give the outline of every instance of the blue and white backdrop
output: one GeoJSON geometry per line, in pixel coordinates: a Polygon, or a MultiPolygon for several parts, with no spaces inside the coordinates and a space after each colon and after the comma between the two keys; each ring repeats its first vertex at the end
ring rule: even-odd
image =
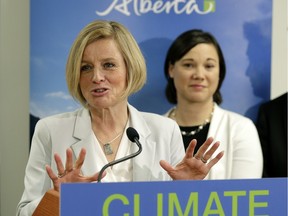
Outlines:
{"type": "Polygon", "coordinates": [[[31,8],[31,35],[30,66],[31,70],[30,83],[30,113],[41,118],[49,115],[73,110],[79,106],[68,94],[65,79],[65,67],[67,56],[71,46],[79,31],[89,22],[96,19],[116,20],[125,25],[133,34],[140,46],[147,61],[148,79],[146,86],[138,93],[132,96],[129,101],[140,110],[164,114],[172,105],[165,100],[165,82],[163,67],[165,54],[172,40],[182,32],[192,28],[199,28],[212,33],[218,40],[223,50],[227,65],[227,75],[221,90],[224,100],[222,107],[236,112],[255,120],[259,104],[270,99],[271,34],[272,12],[272,0],[266,0],[186,0],[60,0],[30,0],[31,8]]]}

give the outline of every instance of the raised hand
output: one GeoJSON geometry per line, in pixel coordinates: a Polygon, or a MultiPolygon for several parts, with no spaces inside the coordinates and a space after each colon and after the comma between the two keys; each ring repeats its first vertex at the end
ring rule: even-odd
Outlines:
{"type": "Polygon", "coordinates": [[[209,137],[199,149],[195,155],[194,150],[197,142],[194,138],[190,143],[188,148],[187,148],[185,156],[179,164],[178,163],[174,169],[167,161],[161,160],[160,164],[163,169],[167,171],[171,178],[175,180],[185,180],[192,179],[197,180],[204,179],[209,172],[212,167],[221,159],[224,154],[223,150],[215,156],[217,157],[211,158],[211,157],[218,148],[221,142],[215,142],[213,145],[213,137],[209,137]]]}
{"type": "MultiPolygon", "coordinates": [[[[56,153],[54,156],[55,161],[57,165],[58,175],[55,174],[49,165],[46,165],[46,170],[50,178],[53,181],[54,189],[59,192],[61,183],[74,182],[74,183],[79,182],[90,182],[97,181],[98,177],[98,173],[92,176],[86,177],[81,174],[81,168],[83,164],[85,159],[86,151],[84,148],[82,148],[76,161],[74,165],[73,164],[73,160],[72,151],[70,148],[66,150],[66,160],[65,169],[62,162],[60,156],[56,153]]],[[[105,172],[103,176],[104,178],[105,174],[105,172]]]]}

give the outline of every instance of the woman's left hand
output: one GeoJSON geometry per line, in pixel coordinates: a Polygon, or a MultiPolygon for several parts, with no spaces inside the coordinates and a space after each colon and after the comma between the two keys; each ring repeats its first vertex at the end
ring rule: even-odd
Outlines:
{"type": "Polygon", "coordinates": [[[167,172],[173,180],[199,180],[204,179],[209,172],[212,167],[221,159],[224,154],[223,150],[215,157],[211,159],[211,157],[218,148],[221,142],[215,142],[213,145],[213,137],[209,137],[199,149],[193,157],[195,147],[197,142],[194,138],[190,143],[188,148],[187,148],[185,156],[181,162],[174,168],[167,162],[163,160],[160,161],[160,164],[163,169],[167,171],[167,172]]]}

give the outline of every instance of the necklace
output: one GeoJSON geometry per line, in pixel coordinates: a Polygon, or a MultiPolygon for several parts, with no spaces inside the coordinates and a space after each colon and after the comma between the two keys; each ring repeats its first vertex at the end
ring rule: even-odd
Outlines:
{"type": "Polygon", "coordinates": [[[105,154],[108,155],[113,154],[113,150],[111,145],[116,139],[120,137],[121,134],[122,136],[122,132],[120,132],[117,136],[110,141],[106,142],[107,143],[102,142],[99,138],[97,138],[99,142],[103,145],[104,151],[105,154]]]}
{"type": "Polygon", "coordinates": [[[188,131],[181,130],[181,134],[185,136],[189,136],[194,135],[202,130],[210,121],[209,117],[208,119],[206,119],[204,123],[198,126],[199,127],[194,130],[188,131]]]}
{"type": "MultiPolygon", "coordinates": [[[[199,132],[209,123],[210,123],[211,117],[212,119],[213,114],[214,106],[213,109],[208,118],[206,119],[205,119],[204,123],[198,126],[195,130],[187,131],[181,130],[181,134],[184,136],[189,136],[194,135],[199,132]]],[[[170,112],[169,117],[175,120],[176,120],[176,108],[175,108],[170,112]]]]}

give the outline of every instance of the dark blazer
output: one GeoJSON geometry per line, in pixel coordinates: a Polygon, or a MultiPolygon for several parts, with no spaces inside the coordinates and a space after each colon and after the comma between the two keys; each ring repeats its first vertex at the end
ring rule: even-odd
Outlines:
{"type": "Polygon", "coordinates": [[[264,166],[263,177],[287,177],[287,93],[286,93],[272,100],[261,105],[259,109],[258,118],[256,124],[260,139],[261,142],[264,160],[264,166]]]}
{"type": "Polygon", "coordinates": [[[36,124],[40,119],[40,118],[35,116],[32,114],[30,114],[30,133],[29,137],[30,135],[29,140],[30,138],[29,144],[30,142],[29,146],[29,150],[31,147],[31,143],[34,132],[34,131],[36,124]]]}

